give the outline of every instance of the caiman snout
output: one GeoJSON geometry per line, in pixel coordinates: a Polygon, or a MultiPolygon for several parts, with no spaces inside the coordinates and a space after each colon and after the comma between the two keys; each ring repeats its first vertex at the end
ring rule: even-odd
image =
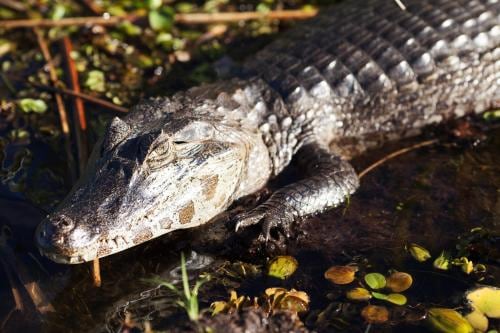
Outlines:
{"type": "Polygon", "coordinates": [[[86,259],[80,253],[91,253],[94,255],[98,236],[93,236],[88,232],[84,230],[77,230],[73,219],[63,214],[59,214],[54,216],[49,216],[40,223],[36,231],[35,238],[37,244],[42,254],[57,262],[64,263],[78,263],[86,259]]]}

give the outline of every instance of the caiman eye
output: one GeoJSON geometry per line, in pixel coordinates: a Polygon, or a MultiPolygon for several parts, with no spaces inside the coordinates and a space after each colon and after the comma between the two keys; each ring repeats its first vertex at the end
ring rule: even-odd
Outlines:
{"type": "Polygon", "coordinates": [[[172,161],[172,160],[175,155],[175,151],[173,150],[171,138],[167,135],[161,133],[152,142],[148,144],[148,140],[139,146],[141,151],[140,153],[142,160],[148,167],[150,171],[159,169],[167,164],[172,161]]]}

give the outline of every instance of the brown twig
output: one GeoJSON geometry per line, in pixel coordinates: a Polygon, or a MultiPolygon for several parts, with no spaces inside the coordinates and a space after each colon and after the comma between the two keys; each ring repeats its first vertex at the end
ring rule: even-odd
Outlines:
{"type": "MultiPolygon", "coordinates": [[[[203,24],[236,22],[248,20],[269,19],[287,20],[311,18],[317,14],[317,10],[277,10],[265,13],[259,12],[236,12],[214,13],[198,13],[176,14],[174,19],[177,23],[188,24],[203,24]]],[[[103,16],[77,17],[62,18],[57,20],[51,19],[24,19],[4,20],[0,22],[0,28],[8,29],[21,28],[77,26],[85,26],[94,25],[113,26],[125,21],[133,21],[141,17],[134,15],[129,15],[125,16],[111,16],[107,17],[103,16]]]]}
{"type": "MultiPolygon", "coordinates": [[[[48,91],[53,93],[57,93],[80,98],[87,102],[89,102],[109,109],[113,111],[121,112],[125,113],[128,112],[128,109],[117,105],[113,103],[84,93],[78,92],[78,93],[70,89],[64,88],[58,88],[35,82],[27,81],[26,79],[19,76],[9,74],[9,79],[11,80],[20,81],[24,83],[40,89],[48,91]]],[[[0,78],[6,79],[3,74],[0,74],[0,78]]]]}
{"type": "Polygon", "coordinates": [[[175,19],[176,23],[191,24],[208,24],[212,23],[235,22],[248,20],[269,19],[287,20],[298,19],[305,19],[313,17],[317,14],[317,10],[278,10],[265,13],[259,12],[234,12],[212,13],[198,13],[176,14],[175,19]]]}
{"type": "Polygon", "coordinates": [[[52,92],[56,92],[62,94],[68,95],[72,97],[77,97],[82,99],[88,102],[98,105],[111,110],[124,113],[128,112],[128,109],[117,105],[111,102],[80,92],[76,92],[72,90],[64,88],[57,88],[38,83],[32,82],[27,82],[32,86],[52,92]]]}
{"type": "MultiPolygon", "coordinates": [[[[64,137],[65,145],[65,149],[67,157],[68,168],[70,172],[70,176],[73,183],[76,181],[76,174],[74,168],[74,161],[73,156],[71,152],[70,129],[66,110],[62,96],[58,93],[55,93],[55,97],[59,114],[62,132],[64,137]]],[[[43,33],[40,29],[35,28],[34,31],[37,37],[38,44],[46,62],[49,70],[49,75],[52,82],[56,87],[59,81],[57,75],[56,69],[55,69],[48,45],[44,38],[43,33]]]]}
{"type": "Polygon", "coordinates": [[[101,286],[101,281],[100,267],[100,263],[98,258],[97,258],[93,260],[92,265],[92,271],[94,286],[99,287],[101,286]]]}
{"type": "Polygon", "coordinates": [[[19,28],[35,28],[54,27],[75,26],[98,25],[115,25],[124,21],[131,21],[136,16],[126,17],[115,16],[105,17],[98,16],[100,17],[71,17],[54,20],[55,19],[24,19],[4,20],[0,22],[0,28],[8,29],[19,28]]]}
{"type": "Polygon", "coordinates": [[[428,140],[411,146],[409,147],[403,148],[392,153],[372,164],[359,173],[358,176],[360,179],[368,173],[372,171],[374,169],[388,161],[396,157],[414,150],[427,146],[435,144],[439,140],[437,139],[431,139],[433,140],[428,140]]]}
{"type": "Polygon", "coordinates": [[[26,6],[24,3],[12,0],[0,0],[0,6],[8,7],[9,8],[16,11],[22,12],[26,11],[26,6]]]}
{"type": "MultiPolygon", "coordinates": [[[[76,128],[76,137],[78,153],[79,170],[80,174],[83,172],[87,162],[88,153],[87,132],[87,124],[86,120],[83,100],[79,97],[75,97],[74,101],[76,112],[74,114],[74,118],[77,125],[76,128]]],[[[71,52],[73,51],[73,46],[69,37],[63,37],[63,41],[68,70],[72,88],[77,93],[81,92],[75,63],[71,56],[71,52]]]]}

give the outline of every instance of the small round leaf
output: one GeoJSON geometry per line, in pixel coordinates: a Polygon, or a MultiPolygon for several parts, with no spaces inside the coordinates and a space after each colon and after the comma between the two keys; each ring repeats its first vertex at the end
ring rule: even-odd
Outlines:
{"type": "Polygon", "coordinates": [[[366,301],[372,298],[372,296],[368,290],[367,289],[358,287],[347,291],[346,296],[349,300],[358,301],[366,301]]]}
{"type": "Polygon", "coordinates": [[[366,305],[368,306],[364,307],[361,313],[362,317],[369,323],[376,324],[380,324],[388,321],[389,319],[389,312],[386,307],[382,306],[370,305],[366,305]]]}
{"type": "Polygon", "coordinates": [[[398,305],[403,305],[407,303],[407,299],[404,295],[397,293],[392,293],[388,295],[387,296],[386,301],[398,305]]]}
{"type": "Polygon", "coordinates": [[[464,316],[467,321],[471,324],[473,328],[480,332],[486,332],[488,328],[489,324],[488,318],[480,311],[476,309],[472,312],[464,316]]]}
{"type": "Polygon", "coordinates": [[[333,266],[328,269],[324,274],[325,278],[329,280],[335,284],[344,285],[353,282],[355,278],[355,274],[358,270],[356,266],[333,266]]]}
{"type": "Polygon", "coordinates": [[[374,298],[381,300],[387,300],[388,296],[388,295],[376,292],[373,292],[371,293],[374,298]]]}
{"type": "Polygon", "coordinates": [[[386,286],[392,291],[397,293],[402,292],[410,288],[413,282],[412,276],[410,274],[402,272],[393,272],[386,280],[387,284],[386,286]]]}
{"type": "Polygon", "coordinates": [[[472,291],[467,294],[467,298],[474,308],[480,311],[490,318],[500,318],[500,289],[492,287],[482,287],[472,291]]]}
{"type": "Polygon", "coordinates": [[[386,285],[386,280],[385,278],[382,274],[378,273],[370,273],[365,275],[364,279],[367,284],[370,288],[375,290],[384,288],[386,285]]]}
{"type": "Polygon", "coordinates": [[[285,279],[292,275],[296,270],[298,266],[298,263],[296,259],[290,256],[278,256],[270,261],[268,268],[268,275],[274,277],[281,279],[285,279]]]}

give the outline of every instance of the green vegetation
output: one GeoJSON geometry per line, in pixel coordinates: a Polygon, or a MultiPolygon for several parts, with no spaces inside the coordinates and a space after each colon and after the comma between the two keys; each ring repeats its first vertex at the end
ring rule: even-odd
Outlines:
{"type": "Polygon", "coordinates": [[[199,291],[203,284],[204,284],[210,280],[210,275],[200,276],[199,278],[195,283],[191,290],[189,277],[187,273],[186,263],[184,254],[181,252],[181,262],[182,290],[177,287],[176,285],[158,278],[147,280],[150,282],[166,287],[175,293],[178,297],[176,303],[185,310],[190,320],[196,321],[200,318],[200,313],[198,297],[199,291]]]}

